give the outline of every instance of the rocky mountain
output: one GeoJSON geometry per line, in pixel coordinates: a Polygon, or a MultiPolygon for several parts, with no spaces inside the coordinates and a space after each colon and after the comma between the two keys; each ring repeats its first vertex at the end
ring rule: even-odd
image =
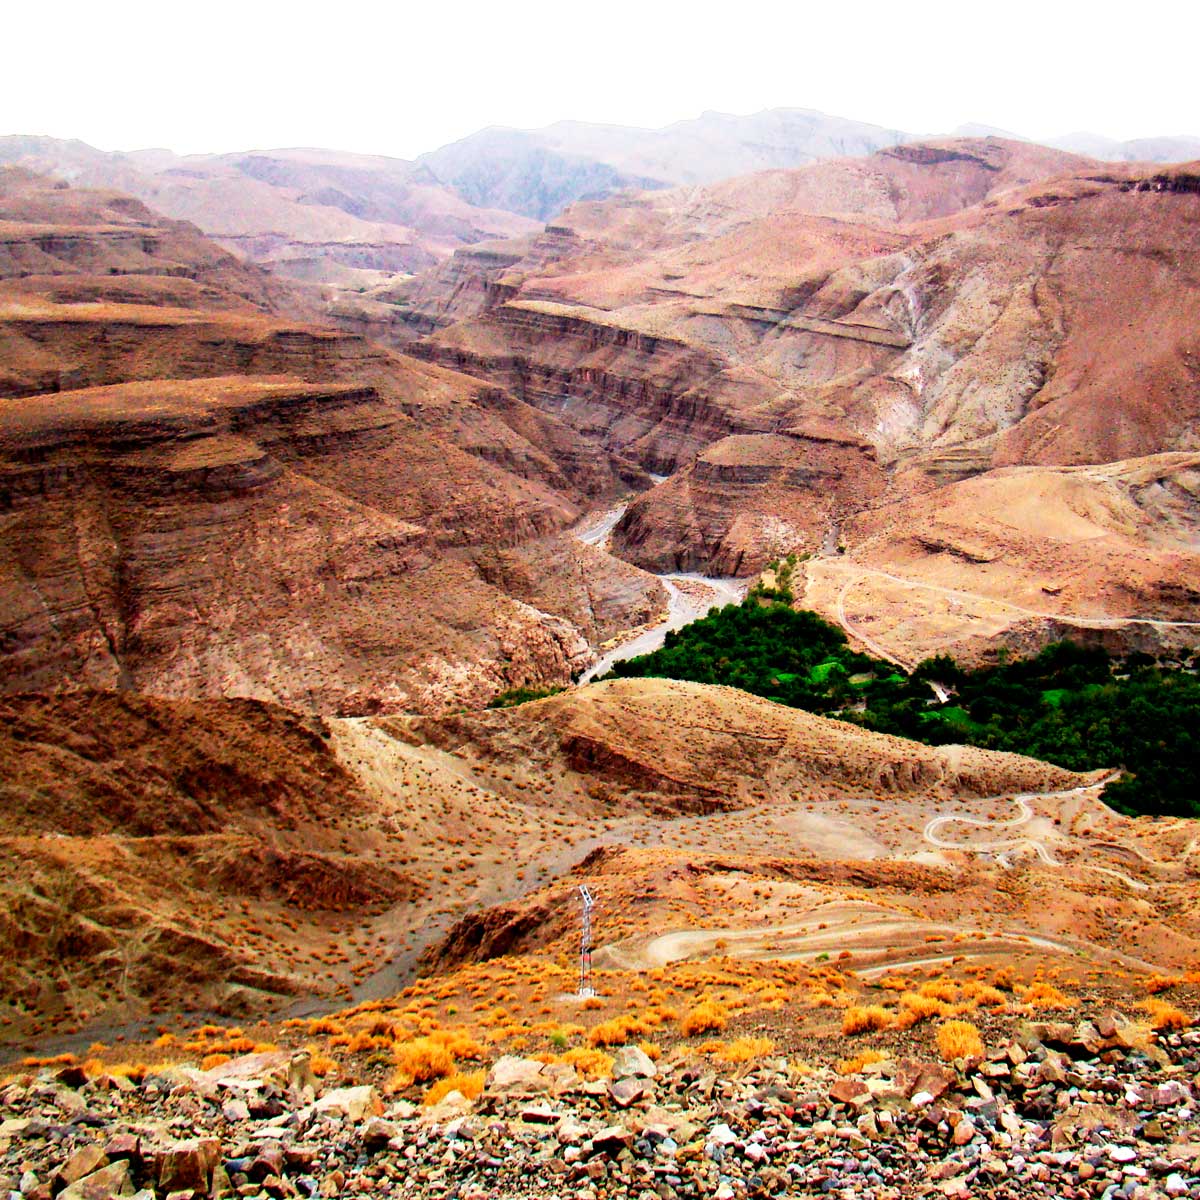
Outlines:
{"type": "MultiPolygon", "coordinates": [[[[1023,463],[1052,467],[1112,463],[1117,478],[1140,473],[1133,459],[1191,450],[1195,403],[1193,335],[1179,297],[1195,286],[1195,170],[1106,166],[1027,143],[961,139],[896,146],[869,157],[751,175],[702,188],[659,191],[573,206],[539,237],[460,251],[449,263],[387,293],[418,341],[412,352],[502,384],[572,424],[585,438],[672,477],[632,503],[613,535],[616,552],[650,569],[751,573],[780,553],[833,550],[851,528],[851,514],[870,511],[872,530],[906,522],[899,505],[940,485],[1023,463]]],[[[1162,587],[1182,598],[1151,613],[1170,621],[1187,615],[1194,527],[1185,489],[1166,528],[1152,518],[1132,540],[1171,543],[1162,587]]],[[[1099,611],[1070,608],[1059,583],[1047,576],[1041,615],[1137,616],[1116,593],[1099,611]]],[[[1048,564],[1055,555],[1048,539],[1031,555],[1048,564]]]]}
{"type": "MultiPolygon", "coordinates": [[[[852,821],[810,814],[814,806],[868,803],[893,814],[891,831],[864,807],[851,857],[902,858],[918,845],[920,814],[1009,791],[1063,790],[1088,781],[1035,760],[974,750],[924,747],[793,710],[730,689],[654,680],[601,683],[517,708],[440,717],[340,718],[306,716],[260,700],[166,700],[128,690],[14,694],[0,700],[0,800],[0,894],[4,895],[2,1037],[20,1036],[97,1021],[132,1020],[160,1008],[216,1009],[232,1016],[266,1011],[293,997],[389,993],[421,952],[463,941],[456,921],[508,922],[514,904],[545,912],[538,890],[610,837],[660,845],[658,871],[674,854],[719,853],[724,839],[736,838],[743,853],[770,853],[784,827],[802,833],[819,860],[845,858],[852,821]],[[356,941],[330,955],[340,933],[352,929],[356,941]]],[[[612,902],[638,873],[612,854],[592,864],[612,902]]],[[[529,945],[545,946],[560,930],[526,921],[529,945]]],[[[881,871],[899,888],[903,869],[882,863],[881,871]]]]}
{"type": "Polygon", "coordinates": [[[621,189],[642,189],[706,183],[767,168],[799,166],[819,159],[860,156],[911,138],[901,132],[801,109],[774,109],[747,116],[711,112],[655,130],[563,120],[539,130],[487,129],[421,157],[419,161],[471,203],[518,212],[545,221],[579,199],[597,199],[621,189]]]}
{"type": "Polygon", "coordinates": [[[590,657],[587,636],[600,640],[654,612],[660,585],[644,573],[560,537],[586,504],[622,488],[620,463],[582,454],[567,427],[502,391],[305,321],[302,299],[181,224],[165,221],[128,196],[75,190],[10,168],[0,175],[0,339],[4,366],[0,426],[0,589],[3,593],[0,676],[5,691],[90,684],[181,696],[251,695],[326,712],[455,705],[521,684],[565,683],[590,657]],[[491,561],[504,551],[539,568],[538,586],[491,561]]]}
{"type": "Polygon", "coordinates": [[[1192,136],[1170,136],[1148,137],[1121,141],[1095,134],[1081,131],[1053,139],[1048,144],[1056,148],[1109,161],[1175,163],[1200,159],[1200,138],[1192,136]]]}
{"type": "Polygon", "coordinates": [[[534,223],[510,212],[477,208],[439,184],[428,171],[409,161],[323,150],[291,149],[181,157],[164,150],[109,154],[81,143],[44,137],[14,136],[0,138],[0,160],[67,180],[80,187],[110,188],[131,194],[165,216],[192,222],[223,246],[288,278],[357,292],[394,276],[433,265],[459,246],[488,238],[513,236],[534,227],[534,223]]]}

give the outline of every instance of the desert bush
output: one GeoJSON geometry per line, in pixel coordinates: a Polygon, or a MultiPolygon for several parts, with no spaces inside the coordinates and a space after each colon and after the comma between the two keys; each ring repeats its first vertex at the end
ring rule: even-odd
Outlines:
{"type": "Polygon", "coordinates": [[[1139,1005],[1150,1014],[1151,1025],[1157,1030],[1188,1028],[1192,1023],[1191,1018],[1181,1009],[1165,1001],[1151,997],[1139,1005]]]}
{"type": "Polygon", "coordinates": [[[1183,977],[1164,976],[1158,973],[1147,978],[1144,982],[1145,990],[1152,996],[1171,989],[1184,983],[1183,977]]]}
{"type": "Polygon", "coordinates": [[[589,1079],[607,1078],[611,1073],[613,1062],[613,1057],[595,1048],[580,1047],[569,1050],[558,1060],[573,1066],[578,1073],[589,1079]]]}
{"type": "Polygon", "coordinates": [[[957,984],[951,981],[942,979],[935,979],[922,984],[919,990],[921,996],[938,1000],[947,1003],[952,1003],[958,998],[959,988],[957,984]]]}
{"type": "Polygon", "coordinates": [[[589,1032],[587,1040],[591,1047],[625,1045],[632,1036],[648,1033],[650,1028],[638,1018],[627,1016],[618,1016],[594,1026],[589,1032]]]}
{"type": "Polygon", "coordinates": [[[978,1028],[970,1022],[958,1020],[950,1020],[938,1027],[936,1038],[939,1056],[945,1061],[953,1061],[960,1058],[981,1056],[984,1052],[984,1047],[978,1028]]]}
{"type": "Polygon", "coordinates": [[[947,1005],[941,1000],[917,993],[905,992],[899,999],[899,1010],[897,1014],[897,1025],[903,1029],[908,1029],[925,1020],[945,1016],[947,1012],[947,1005]]]}
{"type": "Polygon", "coordinates": [[[1074,1008],[1079,1004],[1078,1000],[1065,994],[1055,986],[1041,981],[1037,981],[1031,984],[1021,996],[1023,1003],[1033,1008],[1053,1010],[1062,1010],[1074,1008]]]}
{"type": "Polygon", "coordinates": [[[485,1082],[486,1071],[480,1070],[469,1074],[455,1073],[436,1081],[422,1099],[422,1104],[431,1107],[437,1104],[452,1092],[457,1091],[469,1100],[473,1100],[481,1094],[485,1082]]]}
{"type": "Polygon", "coordinates": [[[881,1006],[874,1005],[870,1006],[852,1006],[843,1013],[842,1035],[850,1036],[865,1032],[877,1031],[889,1028],[894,1022],[893,1014],[881,1006]]]}
{"type": "Polygon", "coordinates": [[[724,1029],[728,1022],[728,1010],[720,1003],[711,999],[704,999],[687,1013],[680,1022],[681,1033],[687,1037],[707,1032],[719,1032],[724,1029]]]}
{"type": "Polygon", "coordinates": [[[445,1046],[429,1037],[420,1037],[395,1046],[394,1057],[396,1068],[390,1080],[391,1090],[401,1090],[415,1083],[428,1082],[453,1074],[455,1065],[453,1057],[445,1046]]]}
{"type": "Polygon", "coordinates": [[[771,1054],[774,1049],[774,1043],[770,1038],[760,1037],[744,1036],[726,1044],[715,1055],[721,1061],[729,1064],[746,1062],[771,1054]]]}

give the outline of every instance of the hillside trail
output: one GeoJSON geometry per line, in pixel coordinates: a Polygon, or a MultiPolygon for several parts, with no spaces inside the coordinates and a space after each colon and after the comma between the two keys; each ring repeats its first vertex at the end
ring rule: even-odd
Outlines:
{"type": "MultiPolygon", "coordinates": [[[[1138,970],[1158,970],[1154,963],[1077,938],[1040,936],[1023,929],[1004,930],[966,945],[956,943],[953,953],[930,955],[928,936],[950,937],[967,931],[952,923],[929,921],[870,902],[835,901],[812,910],[800,920],[749,927],[669,930],[646,941],[636,940],[610,944],[598,952],[598,961],[627,969],[646,970],[702,955],[728,954],[814,961],[849,950],[860,963],[864,954],[875,961],[860,970],[863,974],[1033,946],[1070,956],[1085,951],[1138,970]]],[[[1042,838],[1028,835],[979,843],[952,841],[939,831],[954,822],[981,829],[1014,833],[1038,819],[1033,803],[1096,793],[1120,773],[1115,772],[1093,782],[1061,790],[980,797],[982,803],[1010,801],[1017,805],[1017,815],[1007,819],[983,819],[957,813],[943,813],[929,820],[922,831],[924,839],[938,849],[993,854],[1002,868],[1012,869],[1011,856],[1022,850],[1031,851],[1042,863],[1054,869],[1075,868],[1112,876],[1134,891],[1148,891],[1150,885],[1123,872],[1088,862],[1066,864],[1054,857],[1042,838]]]]}
{"type": "MultiPolygon", "coordinates": [[[[637,633],[602,655],[579,679],[580,684],[587,683],[607,673],[615,663],[652,652],[662,646],[668,632],[679,629],[705,615],[711,607],[739,603],[748,588],[748,581],[683,572],[655,573],[668,593],[667,615],[655,625],[637,633]]],[[[571,533],[577,540],[607,553],[608,539],[629,506],[626,502],[606,511],[586,517],[571,533]]]]}
{"type": "Polygon", "coordinates": [[[907,665],[847,622],[844,609],[845,598],[851,586],[869,577],[878,578],[915,590],[923,590],[958,601],[977,602],[1003,608],[1021,615],[1046,620],[1054,620],[1084,628],[1109,629],[1131,624],[1144,625],[1157,629],[1200,628],[1200,621],[1187,621],[1135,616],[1107,616],[1032,609],[1016,603],[981,593],[952,588],[899,576],[882,570],[835,558],[819,557],[803,563],[806,580],[813,581],[812,569],[849,575],[840,590],[838,601],[838,620],[845,630],[880,656],[902,666],[907,665]]]}

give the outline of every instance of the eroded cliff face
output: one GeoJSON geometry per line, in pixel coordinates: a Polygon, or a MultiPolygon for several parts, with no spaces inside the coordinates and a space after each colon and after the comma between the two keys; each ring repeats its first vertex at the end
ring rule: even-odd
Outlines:
{"type": "MultiPolygon", "coordinates": [[[[368,389],[323,387],[286,378],[141,383],[9,402],[0,412],[5,611],[1,672],[5,686],[54,688],[67,681],[174,695],[256,695],[322,711],[366,711],[447,704],[452,679],[475,701],[525,679],[563,682],[587,660],[587,644],[572,627],[496,591],[467,563],[445,558],[442,547],[463,537],[454,496],[429,501],[427,526],[398,515],[412,508],[384,477],[398,454],[416,451],[420,434],[368,389]]],[[[518,542],[575,515],[569,506],[552,515],[533,498],[504,508],[504,524],[490,529],[486,513],[477,513],[483,534],[518,542]]]]}
{"type": "Polygon", "coordinates": [[[465,256],[398,293],[404,319],[425,336],[414,352],[503,385],[570,424],[583,437],[671,480],[634,502],[616,533],[615,548],[642,566],[752,572],[782,548],[816,549],[826,528],[843,517],[1011,464],[1103,463],[1193,447],[1197,427],[1196,330],[1186,315],[1200,257],[1191,169],[1101,168],[1072,156],[997,141],[968,139],[894,148],[867,159],[755,176],[707,187],[574,205],[541,238],[491,247],[486,262],[465,256]],[[814,430],[851,451],[814,454],[786,441],[814,430]]]}
{"type": "Polygon", "coordinates": [[[588,638],[629,613],[633,625],[658,598],[657,581],[542,552],[540,588],[504,592],[473,557],[552,538],[576,520],[583,506],[645,482],[644,472],[609,456],[589,454],[563,422],[500,389],[394,353],[359,337],[282,313],[290,293],[182,226],[163,225],[136,202],[68,190],[11,170],[0,177],[0,209],[8,256],[0,259],[0,390],[1,686],[6,690],[96,685],[182,696],[250,695],[322,712],[426,711],[484,702],[509,686],[564,684],[590,661],[588,638]],[[566,598],[582,588],[591,598],[587,607],[566,598]]]}
{"type": "Polygon", "coordinates": [[[616,554],[654,571],[695,571],[732,576],[758,573],[764,562],[797,551],[813,552],[824,547],[843,516],[881,494],[887,481],[871,446],[795,429],[784,434],[740,435],[717,441],[675,476],[633,502],[613,532],[612,543],[616,554]]]}

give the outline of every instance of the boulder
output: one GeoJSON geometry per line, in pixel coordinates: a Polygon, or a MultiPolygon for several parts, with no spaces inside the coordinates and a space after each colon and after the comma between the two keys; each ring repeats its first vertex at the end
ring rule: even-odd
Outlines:
{"type": "Polygon", "coordinates": [[[506,1096],[518,1096],[545,1093],[552,1090],[553,1079],[544,1072],[542,1062],[506,1054],[496,1061],[489,1071],[485,1081],[484,1089],[489,1095],[506,1096]]]}
{"type": "Polygon", "coordinates": [[[184,1190],[207,1192],[210,1188],[213,1171],[221,1156],[220,1142],[215,1139],[197,1139],[175,1142],[158,1152],[158,1191],[167,1193],[184,1190]]]}
{"type": "Polygon", "coordinates": [[[614,1080],[629,1078],[655,1078],[658,1073],[655,1063],[639,1046],[628,1045],[621,1048],[615,1055],[611,1074],[614,1080]]]}
{"type": "Polygon", "coordinates": [[[334,1089],[317,1099],[311,1107],[313,1112],[336,1116],[340,1115],[354,1122],[359,1122],[367,1116],[382,1116],[383,1106],[376,1090],[371,1085],[360,1085],[353,1087],[334,1089]]]}
{"type": "Polygon", "coordinates": [[[134,1190],[130,1176],[129,1161],[121,1160],[105,1166],[72,1183],[59,1193],[59,1200],[110,1200],[114,1197],[132,1196],[134,1190]]]}
{"type": "Polygon", "coordinates": [[[108,1165],[109,1158],[103,1147],[93,1143],[78,1150],[59,1168],[54,1177],[55,1190],[60,1190],[93,1173],[108,1165]]]}
{"type": "Polygon", "coordinates": [[[647,1085],[645,1080],[632,1077],[628,1077],[620,1079],[614,1079],[608,1085],[608,1093],[615,1104],[622,1108],[628,1107],[644,1097],[647,1091],[647,1085]]]}

